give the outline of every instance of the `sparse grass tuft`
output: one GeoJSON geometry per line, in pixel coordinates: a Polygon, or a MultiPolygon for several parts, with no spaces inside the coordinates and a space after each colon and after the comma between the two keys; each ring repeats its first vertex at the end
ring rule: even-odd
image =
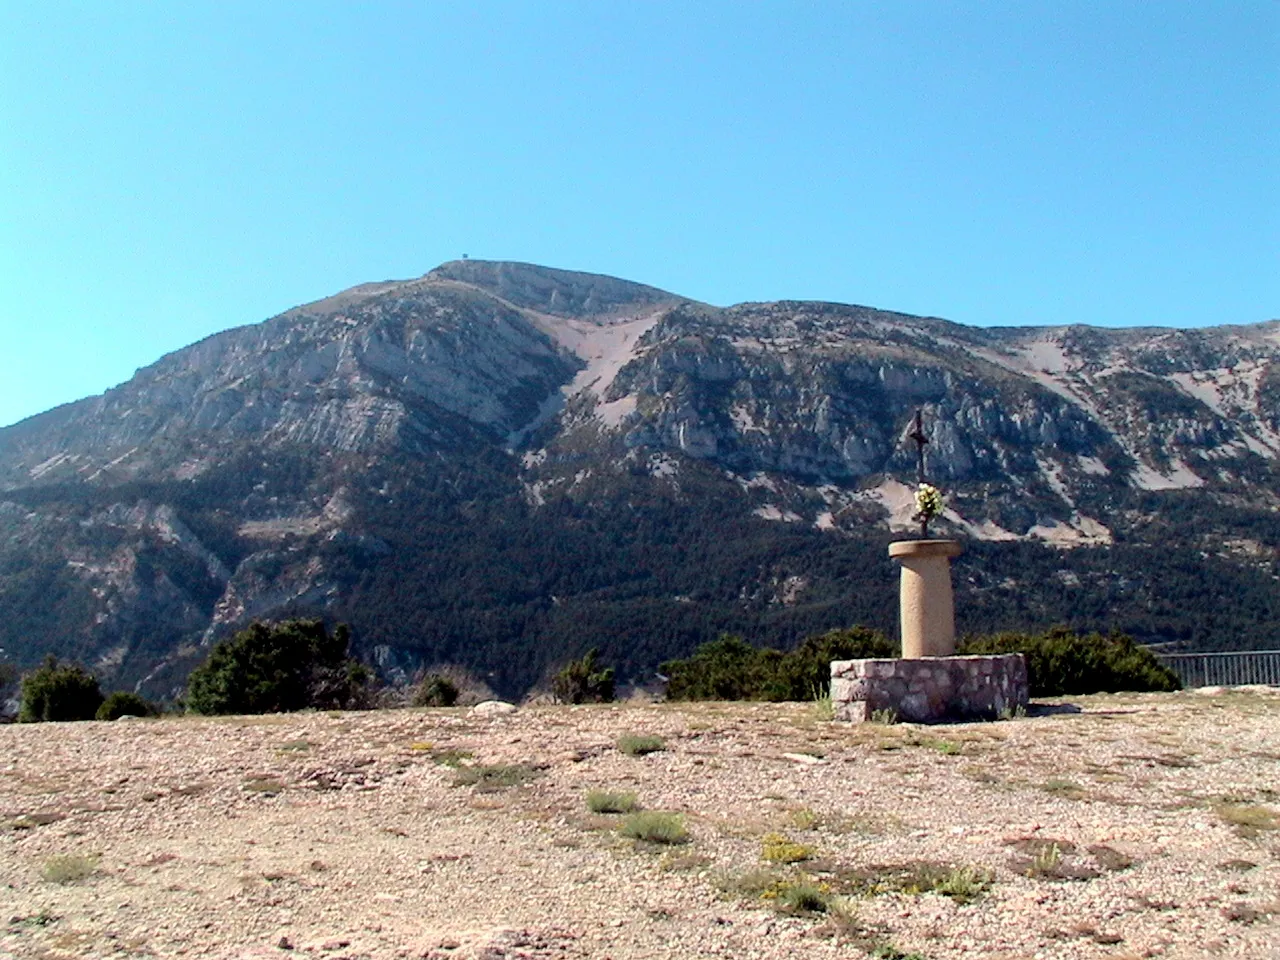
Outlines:
{"type": "Polygon", "coordinates": [[[688,852],[668,852],[662,856],[659,862],[660,869],[669,872],[683,872],[701,870],[710,865],[713,859],[703,854],[688,852]]]}
{"type": "Polygon", "coordinates": [[[493,793],[508,789],[530,781],[539,775],[539,771],[527,764],[513,764],[509,765],[481,765],[456,767],[453,786],[473,786],[476,793],[493,793]]]}
{"type": "Polygon", "coordinates": [[[432,761],[440,765],[455,769],[459,768],[465,761],[474,757],[471,751],[459,749],[431,749],[429,744],[427,748],[430,752],[430,757],[432,761]]]}
{"type": "Polygon", "coordinates": [[[954,868],[937,878],[930,891],[947,897],[959,904],[967,904],[977,899],[991,887],[993,879],[990,873],[979,868],[970,866],[954,868]]]}
{"type": "Polygon", "coordinates": [[[783,835],[778,833],[769,833],[762,838],[762,858],[770,863],[788,864],[795,863],[810,859],[815,855],[815,849],[809,846],[793,842],[783,835]]]}
{"type": "Polygon", "coordinates": [[[796,829],[808,831],[817,830],[824,821],[821,816],[809,808],[800,808],[790,811],[789,817],[790,822],[796,829]]]}
{"type": "Polygon", "coordinates": [[[780,912],[793,915],[809,915],[827,912],[832,903],[832,897],[828,889],[807,879],[793,881],[784,881],[778,889],[775,900],[775,907],[780,912]]]}
{"type": "Polygon", "coordinates": [[[830,684],[820,688],[814,688],[812,699],[813,703],[813,718],[820,722],[828,722],[834,720],[834,706],[830,692],[830,684]]]}
{"type": "Polygon", "coordinates": [[[1216,814],[1226,823],[1235,827],[1238,835],[1248,838],[1256,836],[1260,831],[1280,829],[1280,815],[1266,806],[1241,803],[1224,803],[1215,807],[1216,814]]]}
{"type": "Polygon", "coordinates": [[[9,924],[14,927],[33,927],[42,928],[57,922],[61,917],[47,910],[42,910],[38,913],[24,916],[15,916],[10,919],[9,924]]]}
{"type": "Polygon", "coordinates": [[[1055,778],[1047,781],[1040,788],[1052,795],[1072,800],[1080,800],[1087,797],[1088,793],[1081,785],[1069,780],[1055,778]]]}
{"type": "MultiPolygon", "coordinates": [[[[1076,845],[1069,841],[1043,837],[1024,837],[1009,843],[1026,856],[1011,861],[1011,868],[1022,875],[1034,879],[1057,881],[1086,881],[1098,878],[1102,874],[1099,870],[1081,860],[1076,845]]],[[[1089,848],[1091,853],[1096,849],[1101,852],[1093,855],[1101,864],[1104,859],[1117,865],[1113,869],[1123,869],[1119,864],[1131,865],[1132,861],[1110,848],[1098,846],[1089,848]]]]}
{"type": "Polygon", "coordinates": [[[870,717],[869,722],[882,725],[895,725],[898,721],[898,716],[897,711],[890,708],[884,709],[873,710],[870,717]]]}
{"type": "Polygon", "coordinates": [[[45,862],[41,870],[41,877],[47,882],[63,885],[79,883],[97,872],[98,856],[70,855],[58,855],[51,858],[45,862]]]}
{"type": "Polygon", "coordinates": [[[792,915],[811,915],[831,912],[839,915],[840,919],[850,919],[849,912],[832,893],[830,886],[803,875],[798,877],[770,869],[757,869],[739,873],[721,873],[714,878],[715,887],[724,895],[750,900],[767,901],[779,912],[792,915]]]}
{"type": "Polygon", "coordinates": [[[760,898],[773,891],[784,881],[782,875],[776,871],[767,869],[755,869],[740,873],[720,873],[716,875],[714,882],[719,891],[729,896],[745,898],[760,898]]]}
{"type": "Polygon", "coordinates": [[[1002,721],[1007,721],[1015,719],[1024,719],[1027,715],[1027,710],[1026,706],[1020,704],[1015,706],[1010,706],[1006,705],[998,714],[998,719],[1002,721]]]}
{"type": "Polygon", "coordinates": [[[948,756],[953,756],[961,754],[962,750],[961,744],[949,740],[941,739],[926,739],[921,742],[921,745],[948,756]]]}
{"type": "Polygon", "coordinates": [[[617,748],[625,754],[632,756],[641,756],[651,753],[663,751],[666,749],[664,740],[660,737],[653,735],[626,734],[617,739],[617,748]]]}
{"type": "Polygon", "coordinates": [[[591,812],[602,814],[620,814],[631,813],[639,809],[635,792],[591,791],[586,795],[586,805],[591,812]]]}
{"type": "Polygon", "coordinates": [[[934,893],[947,897],[962,905],[976,900],[990,888],[994,878],[990,872],[974,866],[954,866],[927,861],[918,860],[892,865],[879,865],[851,868],[838,864],[814,864],[820,873],[831,876],[834,883],[838,883],[842,892],[873,896],[888,893],[915,895],[934,893]]]}
{"type": "Polygon", "coordinates": [[[1055,842],[1039,849],[1032,858],[1030,867],[1026,871],[1026,875],[1030,877],[1037,877],[1051,875],[1055,872],[1062,860],[1061,848],[1055,842]]]}
{"type": "Polygon", "coordinates": [[[676,845],[688,842],[689,836],[682,814],[658,811],[647,811],[630,814],[618,830],[621,836],[649,843],[663,845],[676,845]]]}
{"type": "Polygon", "coordinates": [[[268,776],[257,776],[246,779],[242,784],[241,789],[247,793],[260,794],[266,796],[275,796],[284,790],[284,783],[276,777],[268,776]]]}

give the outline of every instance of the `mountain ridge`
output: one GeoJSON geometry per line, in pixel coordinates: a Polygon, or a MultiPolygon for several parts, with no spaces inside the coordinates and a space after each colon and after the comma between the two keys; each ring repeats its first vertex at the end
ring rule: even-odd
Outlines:
{"type": "Polygon", "coordinates": [[[1280,641],[1275,628],[1280,456],[1280,336],[1277,321],[1211,328],[977,327],[853,305],[794,300],[715,307],[631,281],[528,264],[462,260],[443,264],[419,278],[359,285],[170,353],[114,389],[0,429],[0,625],[0,646],[25,664],[48,652],[87,659],[113,681],[168,694],[214,640],[255,617],[304,614],[351,620],[363,651],[391,676],[449,660],[492,675],[497,687],[518,694],[564,656],[598,644],[633,678],[726,628],[786,646],[807,632],[861,621],[892,631],[892,568],[882,546],[909,529],[914,458],[901,436],[917,407],[930,425],[929,473],[950,495],[940,529],[969,542],[956,579],[962,629],[1032,628],[1058,620],[1091,628],[1123,627],[1148,642],[1225,646],[1280,641]]]}

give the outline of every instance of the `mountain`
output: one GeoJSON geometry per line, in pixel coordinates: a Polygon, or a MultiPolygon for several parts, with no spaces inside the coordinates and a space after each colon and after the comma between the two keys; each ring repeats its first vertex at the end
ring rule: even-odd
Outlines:
{"type": "Polygon", "coordinates": [[[1280,544],[1280,322],[1198,329],[978,328],[851,305],[793,301],[718,308],[628,281],[519,263],[447,262],[419,279],[362,285],[254,325],[228,330],[163,358],[120,387],[0,430],[0,649],[23,666],[50,652],[90,663],[111,685],[170,695],[212,642],[255,618],[307,614],[351,622],[360,651],[392,676],[444,661],[468,666],[515,696],[568,656],[595,645],[631,679],[725,630],[785,646],[814,631],[859,622],[894,630],[897,577],[885,544],[908,527],[915,453],[903,438],[914,410],[925,411],[929,474],[949,495],[940,531],[967,541],[955,569],[960,630],[1027,629],[1062,622],[1195,649],[1279,646],[1276,544],[1280,544]]]}

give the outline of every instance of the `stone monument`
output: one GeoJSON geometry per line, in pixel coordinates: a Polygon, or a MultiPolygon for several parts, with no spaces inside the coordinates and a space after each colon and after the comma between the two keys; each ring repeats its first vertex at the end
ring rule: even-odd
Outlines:
{"type": "Polygon", "coordinates": [[[901,563],[900,592],[900,624],[903,658],[946,657],[955,654],[954,605],[949,561],[963,551],[957,540],[929,538],[928,526],[931,520],[942,513],[943,502],[940,492],[926,481],[924,452],[928,439],[924,433],[921,411],[917,410],[909,438],[915,442],[917,450],[917,469],[916,514],[911,518],[920,524],[920,539],[899,541],[889,544],[889,556],[901,563]]]}
{"type": "Polygon", "coordinates": [[[916,722],[935,722],[949,719],[992,718],[1007,715],[1028,703],[1027,671],[1023,655],[955,657],[954,607],[950,561],[963,551],[957,540],[929,538],[928,525],[944,508],[941,493],[925,480],[924,446],[929,442],[924,433],[921,412],[917,410],[910,437],[917,445],[916,521],[920,524],[920,539],[896,541],[889,545],[889,556],[901,564],[899,607],[902,648],[901,660],[871,659],[832,662],[831,694],[836,720],[863,721],[878,715],[916,722]]]}

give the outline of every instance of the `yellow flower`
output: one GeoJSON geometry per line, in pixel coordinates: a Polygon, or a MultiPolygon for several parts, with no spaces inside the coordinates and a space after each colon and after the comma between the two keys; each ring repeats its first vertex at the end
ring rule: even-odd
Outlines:
{"type": "Polygon", "coordinates": [[[918,515],[924,518],[929,519],[938,515],[942,512],[944,505],[943,497],[937,488],[927,483],[921,483],[915,493],[915,501],[918,515]]]}

